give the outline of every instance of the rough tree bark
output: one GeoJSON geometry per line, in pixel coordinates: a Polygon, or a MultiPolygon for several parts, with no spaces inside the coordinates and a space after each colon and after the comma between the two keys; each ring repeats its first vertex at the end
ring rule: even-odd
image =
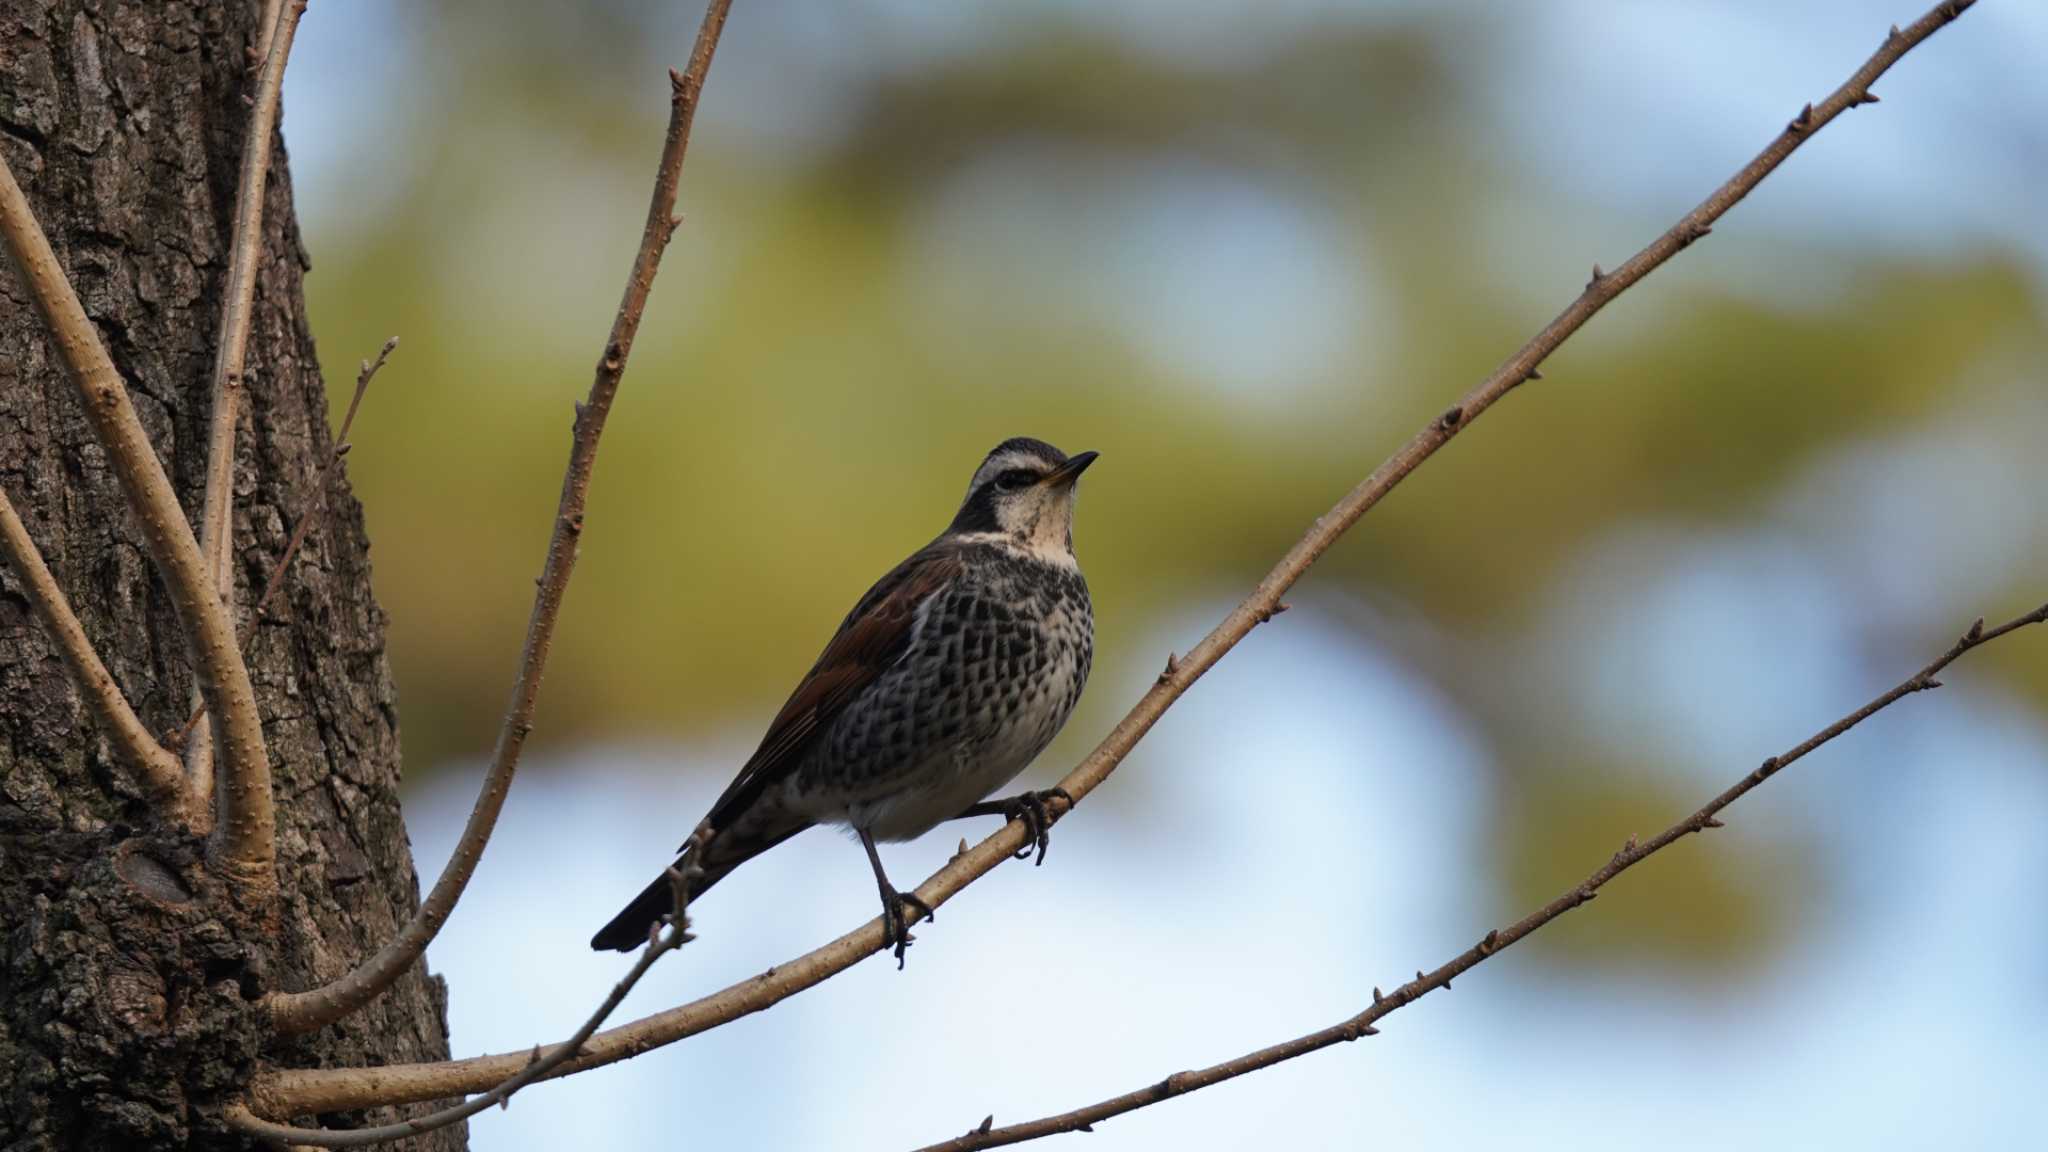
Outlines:
{"type": "MultiPolygon", "coordinates": [[[[243,1147],[218,1121],[213,1105],[246,1082],[258,1057],[277,1066],[353,1066],[446,1058],[445,989],[418,970],[346,1022],[265,1052],[252,1002],[271,987],[305,988],[335,977],[396,932],[419,899],[397,795],[400,770],[393,688],[384,654],[384,617],[372,597],[363,517],[338,471],[327,493],[315,486],[329,443],[324,391],[305,314],[301,279],[305,266],[281,144],[271,171],[236,470],[233,562],[239,611],[276,779],[280,900],[273,919],[251,923],[232,908],[201,869],[202,843],[152,826],[137,783],[113,760],[14,577],[0,567],[0,1146],[16,1149],[243,1147]],[[264,622],[248,619],[266,571],[303,515],[317,518],[283,592],[264,622]]],[[[123,377],[190,514],[200,506],[209,387],[260,2],[0,0],[0,142],[123,377]]],[[[152,731],[175,731],[187,716],[192,682],[167,598],[36,313],[11,270],[0,268],[0,483],[5,485],[111,671],[152,731]]],[[[462,1148],[460,1126],[408,1143],[415,1148],[462,1148]]]]}

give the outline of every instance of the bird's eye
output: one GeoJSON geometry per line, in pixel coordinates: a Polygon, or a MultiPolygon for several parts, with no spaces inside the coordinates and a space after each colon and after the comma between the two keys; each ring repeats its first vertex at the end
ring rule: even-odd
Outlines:
{"type": "Polygon", "coordinates": [[[1026,469],[1012,469],[999,474],[994,482],[998,490],[1011,491],[1026,487],[1038,480],[1038,474],[1026,469]]]}

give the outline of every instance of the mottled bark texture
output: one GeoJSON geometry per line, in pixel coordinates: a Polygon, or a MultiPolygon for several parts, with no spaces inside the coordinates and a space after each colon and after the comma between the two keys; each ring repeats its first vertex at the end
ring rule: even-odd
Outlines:
{"type": "MultiPolygon", "coordinates": [[[[211,1116],[260,1060],[286,1067],[445,1058],[444,988],[416,971],[350,1021],[283,1045],[265,1038],[252,999],[270,987],[303,988],[334,977],[395,933],[417,902],[417,885],[398,804],[399,751],[382,613],[372,598],[362,513],[338,475],[324,496],[315,486],[329,443],[324,391],[302,302],[304,267],[282,147],[272,167],[236,465],[233,563],[243,635],[264,574],[302,514],[317,518],[283,594],[254,632],[249,658],[276,776],[280,904],[263,923],[240,921],[201,868],[202,844],[154,827],[136,782],[113,760],[12,574],[0,574],[0,1149],[143,1149],[240,1146],[211,1116]]],[[[122,375],[189,512],[197,512],[203,480],[209,388],[259,2],[0,0],[0,143],[122,375]]],[[[110,669],[152,731],[170,732],[185,719],[192,683],[166,595],[35,312],[11,269],[0,270],[0,476],[110,669]]],[[[459,1127],[411,1142],[415,1148],[461,1148],[459,1127]]]]}

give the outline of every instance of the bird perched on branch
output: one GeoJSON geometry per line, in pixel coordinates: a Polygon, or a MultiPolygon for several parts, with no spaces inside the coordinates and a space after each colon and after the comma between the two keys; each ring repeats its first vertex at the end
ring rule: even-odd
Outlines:
{"type": "Polygon", "coordinates": [[[1082,693],[1092,661],[1093,619],[1089,594],[1074,555],[1071,535],[1077,480],[1098,455],[1089,451],[1070,457],[1038,439],[1015,438],[998,445],[982,461],[952,522],[941,535],[886,574],[861,598],[768,728],[766,736],[683,848],[681,857],[592,938],[593,949],[628,951],[647,943],[651,930],[673,911],[678,881],[692,900],[747,860],[814,824],[848,825],[864,847],[881,895],[886,940],[901,963],[911,939],[906,909],[930,919],[930,907],[891,886],[875,842],[911,840],[950,818],[995,814],[1026,822],[1041,863],[1047,842],[1046,800],[1060,790],[984,801],[1021,772],[1061,729],[1082,693]]]}

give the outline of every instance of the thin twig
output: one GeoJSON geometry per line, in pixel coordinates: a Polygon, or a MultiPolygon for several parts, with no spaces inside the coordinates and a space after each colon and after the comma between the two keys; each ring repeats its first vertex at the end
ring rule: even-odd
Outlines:
{"type": "MultiPolygon", "coordinates": [[[[1566,310],[1450,409],[1431,422],[1315,523],[1240,605],[1189,653],[1173,660],[1155,684],[1088,757],[1059,783],[1077,803],[1105,780],[1172,703],[1252,629],[1285,609],[1281,598],[1325,550],[1412,471],[1514,387],[1532,377],[1541,362],[1607,303],[1701,236],[1811,135],[1851,106],[1871,102],[1867,87],[1907,52],[1969,6],[1952,0],[1892,36],[1840,89],[1782,132],[1772,144],[1692,212],[1622,266],[1591,281],[1566,310]]],[[[624,1059],[765,1009],[839,973],[886,946],[879,917],[784,965],[695,1001],[592,1036],[584,1055],[556,1070],[563,1075],[624,1059]]],[[[282,1070],[259,1075],[250,1087],[250,1102],[259,1114],[277,1116],[436,1099],[489,1086],[517,1069],[524,1056],[503,1054],[447,1062],[350,1069],[282,1070]]],[[[933,909],[1001,864],[1026,843],[1029,835],[1023,821],[1013,821],[945,865],[914,892],[933,909]]],[[[1057,820],[1070,808],[1056,799],[1046,804],[1047,818],[1057,820]]]]}
{"type": "MultiPolygon", "coordinates": [[[[371,380],[384,365],[390,354],[399,344],[395,335],[385,342],[375,359],[362,361],[351,399],[337,433],[330,455],[323,463],[314,485],[315,500],[324,502],[332,480],[332,474],[351,447],[349,436],[352,425],[371,380]]],[[[300,549],[314,519],[313,510],[310,506],[302,515],[285,548],[268,573],[263,591],[251,613],[252,632],[241,640],[244,657],[254,637],[254,624],[261,620],[267,608],[281,587],[291,563],[300,549]]],[[[203,699],[192,711],[186,722],[166,739],[167,746],[175,749],[183,746],[207,711],[203,699]]],[[[193,793],[203,797],[207,791],[198,787],[195,775],[193,793]]]]}
{"type": "Polygon", "coordinates": [[[665,934],[657,921],[636,964],[569,1039],[544,1052],[536,1045],[523,1069],[491,1090],[430,1114],[377,1127],[335,1130],[282,1125],[258,1118],[243,1105],[235,1104],[223,1111],[228,1124],[254,1137],[278,1144],[331,1148],[363,1147],[415,1136],[459,1123],[493,1106],[506,1104],[514,1093],[544,1076],[578,1052],[583,1044],[611,1014],[658,959],[695,938],[688,931],[686,877],[671,868],[670,875],[679,899],[665,934]]]}
{"type": "Polygon", "coordinates": [[[233,621],[214,588],[195,537],[121,379],[56,258],[12,172],[0,154],[0,234],[51,334],[128,504],[141,527],[146,548],[169,591],[191,663],[225,745],[224,760],[240,784],[239,795],[229,797],[230,851],[216,838],[211,864],[245,898],[259,905],[275,895],[274,818],[270,803],[269,765],[255,695],[237,644],[233,621]]]}
{"type": "MultiPolygon", "coordinates": [[[[269,22],[259,33],[265,59],[248,115],[214,368],[206,478],[198,537],[209,575],[223,604],[234,604],[233,572],[228,560],[232,531],[232,494],[236,432],[257,277],[256,265],[263,248],[263,205],[284,71],[305,0],[293,0],[264,9],[269,22]]],[[[185,745],[185,769],[197,811],[210,812],[218,784],[226,820],[221,832],[224,850],[230,857],[244,857],[248,850],[238,842],[250,819],[237,819],[237,808],[272,804],[267,784],[260,794],[230,773],[216,781],[211,734],[203,731],[185,745]]],[[[204,702],[195,691],[194,706],[204,702]]]]}
{"type": "Polygon", "coordinates": [[[1981,618],[1951,648],[1909,678],[1783,754],[1772,757],[1689,816],[1644,843],[1631,836],[1622,848],[1581,882],[1514,924],[1487,932],[1478,943],[1451,960],[1383,995],[1375,988],[1373,1006],[1330,1027],[1199,1070],[1179,1072],[1143,1088],[1069,1112],[1004,1127],[982,1126],[954,1139],[927,1146],[918,1152],[965,1152],[1008,1145],[1066,1132],[1091,1131],[1092,1124],[1336,1045],[1376,1034],[1376,1023],[1393,1012],[1438,989],[1567,912],[1593,899],[1597,891],[1623,872],[1685,836],[1723,826],[1718,814],[1776,773],[1907,695],[1940,686],[1934,676],[1964,653],[2019,628],[2048,620],[2048,604],[1986,632],[1981,618]]]}
{"type": "Polygon", "coordinates": [[[487,776],[452,857],[419,910],[394,939],[358,967],[330,985],[302,992],[273,994],[264,1001],[275,1029],[301,1033],[341,1018],[370,1001],[416,961],[453,910],[485,848],[507,794],[525,742],[559,611],[577,556],[587,494],[601,434],[628,359],[661,257],[678,222],[673,214],[692,120],[732,0],[712,0],[706,11],[686,72],[671,72],[671,115],[641,243],[587,399],[578,405],[573,442],[545,566],[540,579],[518,674],[487,776]]]}
{"type": "Polygon", "coordinates": [[[170,820],[183,823],[189,819],[180,763],[176,757],[153,739],[100,659],[4,490],[0,490],[0,547],[25,588],[30,603],[44,627],[56,643],[71,678],[121,761],[136,773],[153,803],[170,820]]]}
{"type": "MultiPolygon", "coordinates": [[[[375,359],[362,361],[350,401],[336,435],[336,440],[315,482],[315,491],[323,500],[335,470],[351,448],[350,434],[354,420],[371,381],[398,345],[398,338],[393,336],[382,345],[375,359]]],[[[286,572],[302,545],[313,517],[309,508],[302,516],[284,550],[267,575],[264,589],[252,612],[252,619],[261,617],[281,587],[286,572]]]]}

